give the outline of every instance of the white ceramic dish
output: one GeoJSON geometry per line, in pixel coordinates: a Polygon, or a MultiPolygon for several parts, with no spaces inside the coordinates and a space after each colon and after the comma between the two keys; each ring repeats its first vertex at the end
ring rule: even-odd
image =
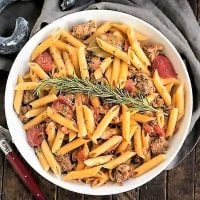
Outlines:
{"type": "Polygon", "coordinates": [[[176,155],[180,149],[187,135],[192,113],[192,93],[190,80],[184,63],[173,45],[157,30],[147,23],[137,18],[130,15],[114,11],[102,10],[92,10],[88,11],[84,11],[71,14],[63,17],[55,21],[41,30],[31,38],[19,53],[13,65],[8,78],[5,96],[5,107],[7,123],[14,143],[21,154],[31,167],[42,176],[51,182],[65,189],[84,194],[97,195],[109,195],[124,192],[140,186],[154,178],[166,168],[176,155]],[[165,53],[170,59],[173,64],[175,69],[178,74],[180,80],[184,81],[186,88],[186,102],[185,109],[186,111],[184,117],[181,122],[179,130],[175,135],[170,142],[170,147],[167,153],[167,158],[165,162],[141,176],[130,180],[126,181],[122,187],[117,184],[108,184],[95,189],[92,188],[87,184],[75,182],[64,182],[61,178],[57,177],[50,173],[43,170],[32,148],[28,144],[26,140],[25,132],[22,127],[22,123],[21,123],[13,109],[13,104],[14,90],[16,83],[18,74],[23,74],[28,68],[27,63],[34,48],[51,33],[60,27],[71,28],[73,25],[91,20],[92,19],[96,20],[99,23],[106,21],[120,22],[133,25],[135,29],[142,33],[145,33],[153,42],[162,44],[165,48],[165,53]]]}

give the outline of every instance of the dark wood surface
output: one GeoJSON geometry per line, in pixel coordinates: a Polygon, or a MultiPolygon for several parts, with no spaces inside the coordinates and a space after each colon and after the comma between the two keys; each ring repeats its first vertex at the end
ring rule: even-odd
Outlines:
{"type": "MultiPolygon", "coordinates": [[[[65,190],[57,187],[41,177],[37,173],[32,171],[33,175],[42,189],[45,193],[48,200],[92,200],[200,200],[200,145],[199,143],[193,151],[181,165],[170,171],[165,171],[148,183],[137,189],[124,193],[116,195],[95,197],[94,196],[82,195],[65,190]]],[[[31,195],[19,180],[2,154],[0,152],[0,199],[5,200],[31,200],[33,199],[31,195]]],[[[4,94],[5,86],[7,78],[7,73],[0,71],[0,124],[6,127],[6,123],[4,113],[4,94]]],[[[190,0],[190,3],[195,15],[200,23],[200,0],[190,0]]]]}

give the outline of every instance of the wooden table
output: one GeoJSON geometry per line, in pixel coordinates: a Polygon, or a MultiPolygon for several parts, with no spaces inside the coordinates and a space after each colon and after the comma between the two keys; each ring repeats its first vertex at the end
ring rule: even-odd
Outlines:
{"type": "MultiPolygon", "coordinates": [[[[168,200],[200,200],[200,143],[182,164],[174,169],[170,171],[165,171],[155,178],[150,182],[137,189],[124,193],[116,195],[108,196],[97,197],[79,194],[68,191],[60,188],[56,186],[44,179],[39,175],[36,172],[32,171],[33,175],[44,192],[49,200],[76,200],[80,199],[91,200],[168,200]]],[[[31,200],[33,199],[31,195],[27,189],[23,185],[10,167],[9,163],[7,162],[2,154],[0,154],[0,190],[1,194],[0,199],[5,200],[31,200]]],[[[4,126],[6,125],[6,122],[4,112],[4,92],[8,73],[0,71],[0,124],[4,126]]],[[[195,15],[200,23],[200,0],[190,0],[190,3],[195,15]]]]}

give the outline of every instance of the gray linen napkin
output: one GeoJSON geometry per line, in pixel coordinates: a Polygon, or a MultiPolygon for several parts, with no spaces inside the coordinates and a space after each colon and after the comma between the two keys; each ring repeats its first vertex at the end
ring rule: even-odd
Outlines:
{"type": "Polygon", "coordinates": [[[198,133],[200,130],[199,124],[200,108],[200,87],[197,86],[200,81],[200,46],[199,48],[200,40],[200,28],[190,7],[187,0],[163,0],[165,1],[157,0],[121,0],[99,1],[95,4],[95,0],[77,0],[73,10],[65,11],[60,11],[57,0],[45,0],[41,14],[36,23],[30,35],[32,35],[41,29],[43,23],[50,23],[56,19],[60,18],[62,16],[75,12],[86,9],[103,9],[114,10],[126,13],[140,18],[149,23],[155,27],[159,30],[173,43],[186,63],[189,74],[192,81],[193,91],[194,104],[192,120],[190,128],[190,133],[181,150],[179,154],[175,160],[172,164],[172,166],[175,166],[177,161],[193,148],[199,137],[198,133]]]}

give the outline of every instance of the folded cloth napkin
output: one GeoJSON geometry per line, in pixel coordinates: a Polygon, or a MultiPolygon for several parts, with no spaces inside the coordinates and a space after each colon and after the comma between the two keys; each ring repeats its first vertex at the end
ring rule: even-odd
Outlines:
{"type": "MultiPolygon", "coordinates": [[[[198,24],[191,8],[187,0],[167,0],[163,1],[157,0],[118,0],[102,1],[98,1],[98,3],[93,0],[77,0],[74,8],[68,11],[60,11],[58,4],[58,1],[52,0],[45,0],[41,14],[36,23],[32,31],[31,35],[39,31],[44,23],[50,23],[56,19],[68,14],[82,10],[89,9],[101,9],[114,10],[126,13],[140,18],[149,23],[155,27],[163,33],[174,45],[186,63],[187,69],[189,73],[192,83],[194,104],[193,113],[190,129],[190,133],[187,139],[184,144],[182,149],[177,157],[177,159],[185,154],[190,151],[199,137],[200,124],[199,120],[200,112],[200,87],[197,86],[200,81],[200,45],[200,28],[198,24]]],[[[176,160],[173,162],[177,162],[176,160]]]]}

